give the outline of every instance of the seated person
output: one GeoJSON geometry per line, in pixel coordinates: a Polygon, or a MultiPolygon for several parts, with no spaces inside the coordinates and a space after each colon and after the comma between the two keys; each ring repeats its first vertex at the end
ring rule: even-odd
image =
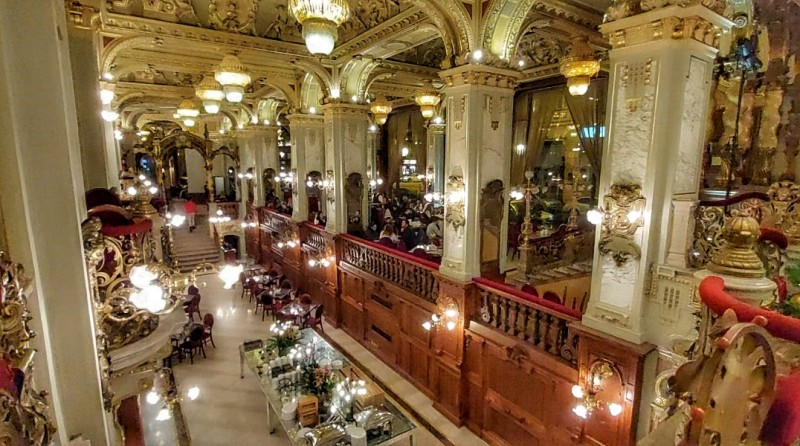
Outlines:
{"type": "Polygon", "coordinates": [[[393,225],[387,224],[381,232],[377,243],[381,245],[393,248],[397,248],[398,237],[395,233],[393,225]]]}
{"type": "Polygon", "coordinates": [[[441,239],[442,235],[443,227],[442,228],[441,218],[437,215],[432,216],[432,222],[427,226],[426,233],[427,237],[431,240],[441,239]]]}

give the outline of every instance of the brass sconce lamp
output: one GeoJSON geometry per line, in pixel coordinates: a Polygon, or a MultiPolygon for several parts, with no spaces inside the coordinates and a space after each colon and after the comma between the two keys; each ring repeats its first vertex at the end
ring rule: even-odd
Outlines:
{"type": "Polygon", "coordinates": [[[434,328],[440,326],[445,327],[448,331],[452,331],[457,327],[458,323],[459,312],[457,303],[453,298],[446,296],[437,299],[437,312],[433,314],[429,320],[424,322],[422,325],[424,329],[429,331],[434,328]]]}
{"type": "Polygon", "coordinates": [[[572,387],[572,395],[579,401],[572,410],[575,415],[584,420],[588,418],[594,411],[601,410],[607,410],[611,416],[616,417],[622,413],[623,407],[621,403],[616,401],[601,401],[597,396],[604,383],[617,374],[610,363],[600,360],[592,364],[589,371],[587,382],[584,386],[577,384],[572,387]]]}
{"type": "Polygon", "coordinates": [[[335,179],[333,170],[327,170],[324,178],[321,183],[321,189],[325,192],[326,198],[329,203],[335,203],[335,179]]]}

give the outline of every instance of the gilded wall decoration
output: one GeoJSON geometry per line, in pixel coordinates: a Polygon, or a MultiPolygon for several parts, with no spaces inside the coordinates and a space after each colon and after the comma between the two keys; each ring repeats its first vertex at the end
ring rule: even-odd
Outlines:
{"type": "Polygon", "coordinates": [[[12,262],[4,253],[0,251],[0,445],[24,445],[43,446],[48,445],[53,441],[56,428],[49,414],[50,410],[46,397],[48,392],[36,390],[33,378],[34,358],[36,352],[29,342],[36,335],[27,324],[31,318],[27,306],[25,288],[29,282],[21,265],[12,262]]]}
{"type": "Polygon", "coordinates": [[[256,35],[255,22],[258,4],[255,0],[211,0],[208,7],[209,18],[211,23],[211,28],[250,35],[256,35]]]}
{"type": "Polygon", "coordinates": [[[604,210],[599,248],[599,252],[604,256],[610,254],[617,266],[622,266],[630,260],[638,260],[641,255],[641,248],[632,238],[643,222],[643,214],[646,202],[639,185],[623,184],[612,184],[609,192],[603,199],[603,206],[604,210]]]}
{"type": "Polygon", "coordinates": [[[570,43],[556,39],[552,37],[542,36],[535,33],[529,33],[522,38],[518,44],[516,53],[518,57],[524,57],[528,59],[527,67],[537,67],[545,65],[557,64],[569,51],[570,43]]]}
{"type": "Polygon", "coordinates": [[[465,217],[465,185],[463,175],[455,174],[448,177],[445,198],[445,221],[457,231],[464,227],[466,222],[465,217]]]}

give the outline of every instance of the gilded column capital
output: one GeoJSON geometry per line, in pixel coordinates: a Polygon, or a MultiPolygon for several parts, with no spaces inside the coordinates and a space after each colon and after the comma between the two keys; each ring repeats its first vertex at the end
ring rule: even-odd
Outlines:
{"type": "Polygon", "coordinates": [[[746,216],[737,216],[728,220],[723,229],[723,237],[726,243],[722,247],[712,258],[708,268],[712,272],[736,277],[751,278],[765,278],[766,271],[763,263],[755,251],[755,245],[760,233],[760,226],[756,219],[746,216]]]}
{"type": "Polygon", "coordinates": [[[657,41],[678,40],[694,40],[711,47],[718,48],[720,35],[734,26],[733,22],[718,12],[715,7],[707,6],[703,3],[716,4],[717,0],[702,2],[697,1],[655,0],[622,0],[614,2],[606,14],[606,23],[600,26],[600,30],[609,41],[614,49],[639,45],[657,41]],[[654,7],[650,5],[656,3],[662,6],[654,7]],[[646,3],[648,8],[643,8],[646,3]]]}
{"type": "Polygon", "coordinates": [[[325,104],[320,107],[324,116],[356,116],[370,113],[370,109],[369,105],[343,102],[333,102],[331,103],[325,104]]]}
{"type": "Polygon", "coordinates": [[[311,127],[316,126],[322,126],[324,119],[323,115],[317,114],[291,114],[287,116],[290,126],[307,126],[311,127]]]}
{"type": "Polygon", "coordinates": [[[455,87],[465,85],[487,86],[508,89],[514,89],[522,76],[520,72],[512,70],[499,68],[486,65],[476,65],[472,64],[458,67],[440,72],[439,76],[444,80],[448,87],[455,87]]]}

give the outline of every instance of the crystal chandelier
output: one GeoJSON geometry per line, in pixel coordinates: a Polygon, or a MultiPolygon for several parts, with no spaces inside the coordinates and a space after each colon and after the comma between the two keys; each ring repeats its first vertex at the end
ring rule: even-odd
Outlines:
{"type": "Polygon", "coordinates": [[[428,120],[434,116],[436,107],[440,102],[441,99],[437,91],[428,83],[420,92],[415,95],[415,103],[420,106],[422,116],[428,120]]]}
{"type": "Polygon", "coordinates": [[[251,77],[246,68],[236,56],[228,54],[223,58],[215,72],[215,78],[218,83],[222,85],[226,100],[233,103],[237,103],[241,102],[244,96],[244,88],[251,83],[251,77]]]}
{"type": "Polygon", "coordinates": [[[350,10],[347,0],[288,0],[288,6],[292,14],[302,26],[302,33],[308,49],[313,55],[330,55],[333,49],[338,36],[337,28],[350,17],[350,10]]]}
{"type": "Polygon", "coordinates": [[[199,117],[200,111],[196,106],[193,100],[189,99],[184,99],[180,104],[177,109],[177,113],[183,120],[184,125],[188,127],[192,127],[195,123],[195,118],[199,117]]]}
{"type": "Polygon", "coordinates": [[[377,124],[382,125],[386,123],[389,113],[393,110],[391,103],[386,99],[384,95],[379,95],[371,104],[371,111],[374,117],[377,124]]]}
{"type": "Polygon", "coordinates": [[[600,63],[595,58],[593,52],[589,46],[587,37],[581,36],[575,39],[568,55],[563,59],[560,67],[560,71],[567,79],[567,86],[571,95],[576,96],[580,96],[586,94],[590,85],[591,77],[597,74],[600,69],[600,63]]]}
{"type": "Polygon", "coordinates": [[[220,102],[225,98],[225,94],[220,84],[211,76],[205,76],[199,84],[195,88],[195,95],[202,100],[203,106],[206,113],[215,114],[219,112],[220,108],[220,102]]]}

